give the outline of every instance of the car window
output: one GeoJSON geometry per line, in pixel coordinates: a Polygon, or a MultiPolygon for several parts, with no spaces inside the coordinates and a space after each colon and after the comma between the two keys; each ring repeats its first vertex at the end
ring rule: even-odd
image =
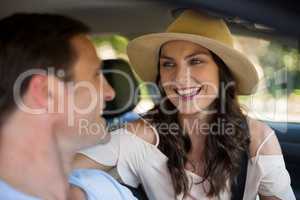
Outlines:
{"type": "Polygon", "coordinates": [[[295,39],[273,38],[270,33],[270,37],[261,37],[253,36],[235,35],[234,38],[236,48],[245,54],[256,66],[262,79],[257,87],[257,92],[250,96],[240,96],[239,100],[243,107],[250,116],[261,120],[275,122],[300,122],[300,106],[298,102],[300,102],[300,60],[299,51],[297,47],[298,41],[295,39]]]}

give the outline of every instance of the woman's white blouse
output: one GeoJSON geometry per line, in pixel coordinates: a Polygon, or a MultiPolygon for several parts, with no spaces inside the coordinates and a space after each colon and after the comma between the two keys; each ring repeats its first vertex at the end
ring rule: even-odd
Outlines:
{"type": "MultiPolygon", "coordinates": [[[[110,166],[116,166],[118,178],[124,183],[136,188],[139,184],[142,184],[146,193],[150,200],[157,200],[182,199],[182,195],[175,197],[171,180],[166,163],[168,158],[157,148],[159,141],[158,134],[155,146],[134,135],[127,130],[122,128],[112,132],[112,137],[110,143],[103,145],[98,145],[80,152],[95,161],[103,165],[110,166]]],[[[296,200],[290,184],[290,177],[286,169],[283,157],[282,155],[259,155],[259,151],[268,139],[274,135],[274,131],[272,131],[259,148],[256,156],[249,159],[245,190],[244,196],[244,200],[255,200],[259,194],[266,196],[274,196],[283,200],[296,200]]],[[[192,184],[201,181],[201,177],[191,172],[186,170],[186,172],[192,185],[190,195],[184,199],[208,199],[203,189],[208,187],[207,181],[201,184],[192,184]]],[[[219,198],[223,200],[230,199],[231,195],[229,190],[222,193],[219,198]]]]}

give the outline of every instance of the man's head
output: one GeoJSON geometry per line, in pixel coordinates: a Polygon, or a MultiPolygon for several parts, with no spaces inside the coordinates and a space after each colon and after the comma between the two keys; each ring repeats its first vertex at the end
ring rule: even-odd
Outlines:
{"type": "Polygon", "coordinates": [[[101,60],[97,57],[95,49],[86,34],[89,34],[89,28],[81,22],[64,16],[45,14],[16,14],[0,21],[0,121],[3,124],[9,116],[16,112],[23,112],[30,116],[35,116],[39,115],[47,119],[52,126],[53,131],[61,136],[82,144],[81,146],[86,146],[99,142],[105,133],[103,129],[105,122],[100,116],[105,106],[105,102],[114,98],[114,92],[106,81],[101,72],[101,60]],[[98,130],[91,133],[93,127],[98,130]]]}

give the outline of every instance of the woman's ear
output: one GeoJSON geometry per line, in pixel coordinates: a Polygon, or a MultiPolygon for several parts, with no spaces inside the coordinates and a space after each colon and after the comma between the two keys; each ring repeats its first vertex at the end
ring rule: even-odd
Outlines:
{"type": "Polygon", "coordinates": [[[161,80],[157,80],[159,81],[157,82],[159,87],[162,88],[162,85],[161,80]]]}
{"type": "Polygon", "coordinates": [[[158,80],[158,88],[160,93],[163,94],[164,93],[164,89],[162,84],[160,80],[158,80]]]}

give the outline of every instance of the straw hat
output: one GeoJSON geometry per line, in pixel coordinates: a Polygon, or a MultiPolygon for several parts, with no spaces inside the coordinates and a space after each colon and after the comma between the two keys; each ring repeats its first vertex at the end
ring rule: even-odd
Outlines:
{"type": "Polygon", "coordinates": [[[230,69],[236,82],[237,92],[240,95],[248,95],[254,93],[259,79],[257,70],[251,62],[244,55],[233,48],[233,41],[232,36],[225,22],[221,19],[205,15],[205,14],[190,10],[186,10],[170,25],[164,33],[157,33],[144,35],[133,40],[128,44],[127,53],[132,66],[135,71],[143,81],[155,81],[157,74],[157,68],[159,56],[159,50],[164,43],[175,40],[180,40],[189,41],[200,45],[210,50],[220,57],[230,69]]]}

